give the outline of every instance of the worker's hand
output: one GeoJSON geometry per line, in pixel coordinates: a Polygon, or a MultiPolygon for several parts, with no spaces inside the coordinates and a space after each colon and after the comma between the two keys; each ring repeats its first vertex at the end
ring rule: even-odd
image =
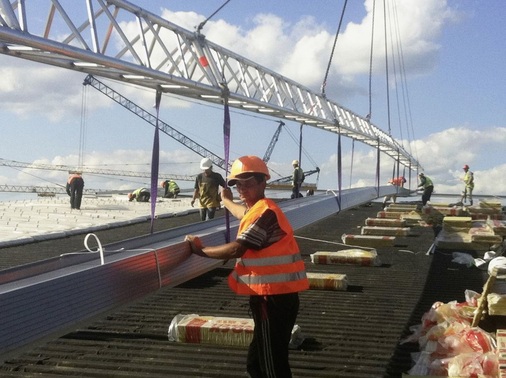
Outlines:
{"type": "Polygon", "coordinates": [[[202,251],[203,246],[201,241],[199,237],[198,236],[190,235],[186,235],[184,240],[188,242],[189,242],[192,253],[198,254],[198,255],[202,256],[204,255],[202,251]]]}
{"type": "Polygon", "coordinates": [[[194,207],[195,199],[192,199],[191,202],[191,206],[194,207]]]}
{"type": "Polygon", "coordinates": [[[231,189],[227,187],[228,188],[223,188],[221,192],[221,197],[222,199],[226,199],[232,201],[233,201],[233,195],[231,189]]]}

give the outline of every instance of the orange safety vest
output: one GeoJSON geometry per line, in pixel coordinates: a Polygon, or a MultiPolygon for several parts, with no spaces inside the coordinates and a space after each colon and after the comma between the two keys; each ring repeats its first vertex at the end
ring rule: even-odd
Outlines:
{"type": "Polygon", "coordinates": [[[81,178],[81,175],[77,174],[73,174],[69,175],[67,182],[69,184],[71,184],[73,180],[77,178],[81,178]]]}
{"type": "Polygon", "coordinates": [[[242,233],[268,209],[274,211],[277,217],[279,225],[286,234],[282,239],[266,248],[259,250],[248,249],[241,258],[237,259],[234,270],[228,277],[228,283],[231,289],[238,294],[245,295],[271,295],[293,293],[309,289],[309,282],[306,275],[304,262],[301,257],[298,246],[293,235],[293,231],[286,217],[276,204],[271,199],[261,199],[242,217],[237,235],[242,233]]]}
{"type": "Polygon", "coordinates": [[[396,186],[402,186],[406,181],[406,180],[403,176],[399,176],[401,177],[394,178],[389,181],[392,184],[396,186]]]}

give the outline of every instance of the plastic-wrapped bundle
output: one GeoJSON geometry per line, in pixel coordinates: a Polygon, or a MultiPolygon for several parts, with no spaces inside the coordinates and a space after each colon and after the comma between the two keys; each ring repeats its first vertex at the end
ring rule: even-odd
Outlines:
{"type": "Polygon", "coordinates": [[[381,262],[377,254],[376,250],[352,249],[345,249],[347,250],[335,251],[337,252],[319,251],[310,255],[312,263],[317,264],[344,264],[368,266],[380,266],[381,262]]]}
{"type": "Polygon", "coordinates": [[[345,274],[321,273],[313,273],[307,272],[307,277],[309,281],[310,289],[331,290],[346,290],[348,286],[347,277],[345,274]]]}
{"type": "Polygon", "coordinates": [[[406,221],[401,219],[376,218],[367,218],[365,221],[365,225],[368,226],[373,226],[392,227],[405,227],[406,225],[406,221]]]}
{"type": "Polygon", "coordinates": [[[395,236],[381,236],[361,235],[343,234],[342,239],[343,243],[348,245],[366,247],[390,247],[394,245],[396,238],[395,236]]]}
{"type": "MultiPolygon", "coordinates": [[[[191,314],[185,315],[179,314],[174,317],[169,326],[168,334],[169,341],[193,343],[240,346],[249,346],[253,337],[254,321],[251,319],[224,317],[202,316],[195,314],[191,314]]],[[[289,348],[296,348],[301,345],[304,339],[299,326],[295,325],[293,328],[289,348]]]]}
{"type": "Polygon", "coordinates": [[[176,315],[169,326],[169,340],[174,341],[190,343],[219,344],[223,345],[246,346],[250,344],[253,336],[254,323],[252,319],[246,319],[222,317],[202,316],[194,314],[187,315],[176,315]]]}

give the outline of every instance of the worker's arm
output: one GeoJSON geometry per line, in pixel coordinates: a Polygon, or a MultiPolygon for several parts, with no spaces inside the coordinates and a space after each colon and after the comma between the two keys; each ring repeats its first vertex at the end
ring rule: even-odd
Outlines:
{"type": "Polygon", "coordinates": [[[197,198],[199,198],[199,191],[196,189],[194,189],[193,198],[192,196],[191,205],[193,208],[194,203],[197,198]]]}
{"type": "Polygon", "coordinates": [[[216,246],[212,246],[204,247],[199,237],[191,235],[187,235],[184,240],[189,242],[192,252],[193,253],[203,257],[207,257],[215,259],[219,259],[228,260],[228,259],[241,257],[245,252],[246,248],[236,241],[216,246]]]}
{"type": "Polygon", "coordinates": [[[222,201],[227,210],[236,218],[240,220],[244,215],[246,212],[247,208],[245,205],[233,202],[233,198],[232,191],[228,188],[224,188],[221,192],[222,201]]]}

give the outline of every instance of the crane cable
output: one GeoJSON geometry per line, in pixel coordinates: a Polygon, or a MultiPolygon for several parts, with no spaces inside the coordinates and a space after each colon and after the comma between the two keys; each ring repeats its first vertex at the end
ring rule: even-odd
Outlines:
{"type": "Polygon", "coordinates": [[[232,0],[228,0],[223,4],[214,12],[206,19],[202,22],[196,27],[197,31],[197,33],[201,33],[200,32],[208,21],[215,15],[232,0]]]}
{"type": "Polygon", "coordinates": [[[371,41],[370,48],[369,71],[369,89],[368,87],[369,93],[369,108],[368,113],[366,117],[366,118],[369,122],[372,116],[372,77],[373,61],[374,39],[375,12],[376,6],[376,1],[374,0],[373,1],[372,19],[371,24],[371,41]]]}
{"type": "Polygon", "coordinates": [[[81,111],[80,130],[79,152],[78,159],[78,169],[81,170],[84,165],[84,159],[85,141],[86,137],[87,119],[87,90],[86,86],[83,86],[82,91],[81,111]]]}
{"type": "Polygon", "coordinates": [[[330,69],[335,49],[337,41],[340,31],[345,11],[347,3],[347,0],[345,0],[338,27],[335,36],[333,45],[329,59],[323,82],[322,81],[321,91],[323,96],[326,97],[325,90],[330,69]]]}

